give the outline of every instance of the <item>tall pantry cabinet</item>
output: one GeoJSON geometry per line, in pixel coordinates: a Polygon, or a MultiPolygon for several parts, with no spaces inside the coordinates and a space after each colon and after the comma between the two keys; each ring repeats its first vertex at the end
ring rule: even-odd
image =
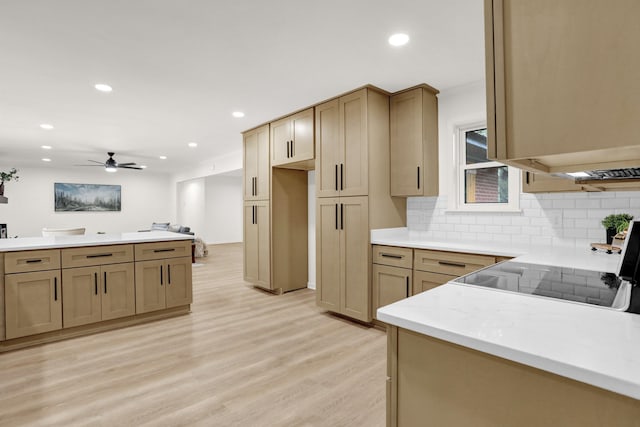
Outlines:
{"type": "Polygon", "coordinates": [[[371,261],[370,230],[374,228],[401,227],[405,225],[406,199],[390,197],[389,134],[389,94],[372,87],[366,87],[315,106],[316,148],[316,299],[319,306],[364,322],[371,322],[371,261]]]}

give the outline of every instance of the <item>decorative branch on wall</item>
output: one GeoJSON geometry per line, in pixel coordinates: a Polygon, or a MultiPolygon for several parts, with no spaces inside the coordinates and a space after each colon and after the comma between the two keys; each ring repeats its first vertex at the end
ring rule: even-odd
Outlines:
{"type": "Polygon", "coordinates": [[[102,211],[121,211],[121,185],[115,185],[83,184],[61,183],[54,183],[54,196],[55,212],[61,212],[80,211],[84,212],[91,211],[95,212],[102,211]]]}

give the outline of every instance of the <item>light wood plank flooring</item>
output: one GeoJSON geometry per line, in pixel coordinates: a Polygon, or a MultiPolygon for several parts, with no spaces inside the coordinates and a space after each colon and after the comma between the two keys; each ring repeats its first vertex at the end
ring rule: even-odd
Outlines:
{"type": "Polygon", "coordinates": [[[274,296],[250,287],[242,279],[242,245],[211,245],[208,258],[197,260],[204,265],[193,267],[194,301],[191,314],[175,318],[11,352],[0,354],[0,425],[5,426],[277,426],[384,426],[385,416],[386,340],[384,332],[329,315],[316,307],[314,291],[305,290],[274,296]]]}

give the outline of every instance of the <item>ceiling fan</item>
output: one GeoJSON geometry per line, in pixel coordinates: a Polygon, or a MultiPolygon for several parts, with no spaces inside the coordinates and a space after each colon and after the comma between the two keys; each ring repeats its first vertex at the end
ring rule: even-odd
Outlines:
{"type": "Polygon", "coordinates": [[[93,160],[87,160],[97,164],[87,165],[76,165],[79,166],[103,166],[107,172],[116,172],[118,168],[142,170],[143,168],[139,166],[132,162],[124,163],[118,163],[113,157],[115,153],[113,152],[107,152],[109,157],[105,162],[101,162],[93,160]]]}

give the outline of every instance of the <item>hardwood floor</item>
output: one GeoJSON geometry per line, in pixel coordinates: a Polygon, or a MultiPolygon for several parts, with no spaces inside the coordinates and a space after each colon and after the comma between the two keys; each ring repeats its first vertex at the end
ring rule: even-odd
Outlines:
{"type": "Polygon", "coordinates": [[[386,338],[384,332],[329,315],[315,306],[315,292],[305,289],[276,297],[253,288],[242,280],[242,244],[209,246],[209,257],[197,260],[204,265],[193,267],[194,301],[191,314],[132,327],[0,354],[0,425],[5,426],[272,426],[384,426],[385,420],[386,338]]]}

